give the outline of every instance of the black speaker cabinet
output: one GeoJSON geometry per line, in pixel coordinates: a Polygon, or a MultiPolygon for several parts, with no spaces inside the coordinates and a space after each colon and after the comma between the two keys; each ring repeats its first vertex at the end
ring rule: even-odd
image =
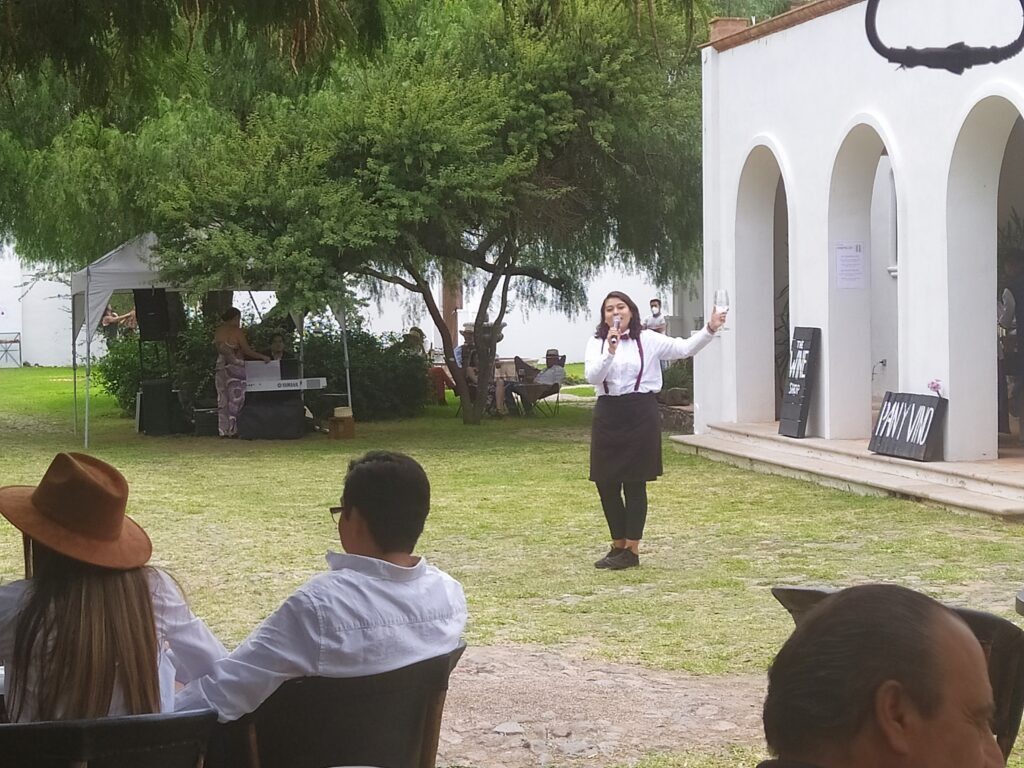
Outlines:
{"type": "Polygon", "coordinates": [[[152,436],[169,435],[172,431],[172,392],[170,380],[165,378],[144,380],[141,383],[142,395],[140,407],[140,428],[146,434],[152,436]]]}
{"type": "Polygon", "coordinates": [[[135,289],[134,294],[136,317],[141,341],[163,341],[169,336],[170,328],[167,296],[165,289],[135,289]]]}

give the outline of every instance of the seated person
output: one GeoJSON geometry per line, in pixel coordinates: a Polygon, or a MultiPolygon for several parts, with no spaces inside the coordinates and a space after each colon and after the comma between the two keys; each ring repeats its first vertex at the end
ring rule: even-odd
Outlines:
{"type": "Polygon", "coordinates": [[[345,554],[327,553],[329,570],[313,577],[289,597],[227,657],[216,663],[212,671],[177,694],[177,709],[214,708],[222,721],[231,721],[255,710],[286,680],[303,676],[354,677],[385,672],[450,652],[458,646],[467,616],[465,597],[460,583],[412,553],[429,512],[430,486],[422,467],[408,455],[373,451],[350,463],[339,507],[330,510],[338,516],[338,531],[345,554]]]}
{"type": "Polygon", "coordinates": [[[276,333],[271,337],[270,348],[270,359],[279,361],[285,358],[288,352],[284,336],[282,333],[276,333]]]}
{"type": "Polygon", "coordinates": [[[991,728],[994,707],[985,656],[974,634],[955,612],[922,594],[894,585],[864,585],[847,589],[830,596],[811,610],[780,650],[770,669],[763,719],[768,748],[777,758],[760,764],[759,768],[992,768],[1005,764],[991,728]]]}
{"type": "Polygon", "coordinates": [[[31,577],[0,585],[0,659],[6,667],[6,709],[11,722],[92,718],[173,711],[176,681],[185,683],[212,671],[214,662],[226,655],[226,650],[200,619],[193,615],[175,581],[163,571],[146,565],[153,549],[149,538],[142,528],[125,514],[129,484],[116,468],[90,455],[59,453],[38,485],[0,487],[0,513],[21,531],[29,549],[26,565],[31,577]]]}
{"type": "MultiPolygon", "coordinates": [[[[532,413],[533,405],[536,401],[557,392],[566,377],[564,362],[557,349],[548,349],[545,358],[546,365],[545,369],[536,373],[531,380],[510,383],[510,390],[518,395],[523,405],[524,412],[528,415],[532,413]],[[542,389],[537,385],[548,385],[542,389]]],[[[516,358],[517,368],[533,370],[531,366],[527,366],[521,359],[516,358]]]]}

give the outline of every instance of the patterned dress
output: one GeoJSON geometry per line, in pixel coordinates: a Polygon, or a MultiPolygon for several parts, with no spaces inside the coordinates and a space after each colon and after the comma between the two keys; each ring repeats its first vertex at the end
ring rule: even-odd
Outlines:
{"type": "Polygon", "coordinates": [[[218,429],[220,436],[231,437],[237,435],[237,418],[245,400],[246,383],[244,359],[238,346],[225,342],[214,342],[218,355],[215,378],[218,404],[218,429]]]}

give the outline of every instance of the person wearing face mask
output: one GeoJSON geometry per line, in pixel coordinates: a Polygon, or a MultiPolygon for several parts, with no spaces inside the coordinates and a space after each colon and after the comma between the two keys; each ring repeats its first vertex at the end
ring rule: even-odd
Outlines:
{"type": "Polygon", "coordinates": [[[639,546],[647,516],[647,483],[662,475],[662,452],[660,418],[656,396],[662,386],[661,361],[691,357],[708,344],[726,319],[726,311],[714,311],[705,327],[688,339],[676,338],[642,328],[637,306],[626,294],[613,290],[602,302],[599,323],[593,337],[588,340],[585,355],[585,378],[595,387],[598,398],[593,415],[590,460],[590,480],[596,484],[612,540],[610,551],[594,564],[597,568],[617,570],[639,566],[639,546]]]}
{"type": "Polygon", "coordinates": [[[661,302],[659,298],[653,298],[650,302],[650,306],[651,314],[646,317],[643,321],[643,328],[657,333],[664,334],[667,332],[667,321],[661,310],[661,302]]]}

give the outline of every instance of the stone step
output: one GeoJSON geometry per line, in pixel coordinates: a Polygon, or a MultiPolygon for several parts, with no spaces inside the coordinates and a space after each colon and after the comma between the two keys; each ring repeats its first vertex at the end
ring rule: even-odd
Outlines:
{"type": "Polygon", "coordinates": [[[1011,520],[1024,520],[1024,497],[1013,498],[984,493],[939,482],[931,482],[882,470],[879,465],[866,462],[860,466],[779,449],[773,441],[747,442],[714,434],[670,437],[679,450],[710,459],[757,471],[797,478],[864,495],[889,495],[935,504],[951,510],[976,512],[1011,520]]]}
{"type": "Polygon", "coordinates": [[[867,451],[865,440],[828,440],[817,438],[795,439],[779,435],[774,425],[714,424],[707,433],[722,439],[747,444],[761,444],[778,451],[858,467],[868,466],[889,474],[899,475],[907,480],[934,483],[1013,500],[1024,500],[1024,475],[1019,466],[995,462],[921,462],[874,454],[867,451]]]}

